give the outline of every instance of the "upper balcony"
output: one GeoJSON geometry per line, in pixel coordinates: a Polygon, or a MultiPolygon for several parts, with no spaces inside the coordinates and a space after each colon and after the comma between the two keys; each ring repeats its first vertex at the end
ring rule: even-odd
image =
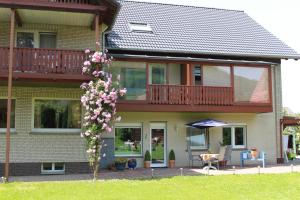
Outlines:
{"type": "MultiPolygon", "coordinates": [[[[42,80],[65,80],[80,81],[89,80],[90,78],[81,74],[82,63],[86,60],[86,56],[83,51],[75,50],[44,49],[36,48],[14,48],[13,71],[13,79],[19,79],[42,80]]],[[[0,47],[0,78],[6,78],[8,75],[8,60],[9,48],[0,47]]]]}

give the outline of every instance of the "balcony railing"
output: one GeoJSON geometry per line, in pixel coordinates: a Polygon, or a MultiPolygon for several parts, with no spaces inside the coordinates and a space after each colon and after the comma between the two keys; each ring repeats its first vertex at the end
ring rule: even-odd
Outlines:
{"type": "Polygon", "coordinates": [[[147,101],[151,104],[157,104],[180,105],[209,105],[228,106],[233,105],[233,89],[230,87],[223,87],[201,86],[196,86],[174,85],[147,85],[147,101]]]}
{"type": "MultiPolygon", "coordinates": [[[[69,50],[47,49],[25,48],[14,48],[14,58],[13,71],[16,72],[32,73],[49,74],[61,74],[76,75],[80,75],[83,63],[87,57],[83,51],[69,50]]],[[[1,47],[0,50],[0,71],[8,71],[8,62],[9,48],[1,47]]]]}
{"type": "Polygon", "coordinates": [[[80,4],[90,4],[90,0],[40,0],[41,2],[58,3],[65,3],[80,4]]]}

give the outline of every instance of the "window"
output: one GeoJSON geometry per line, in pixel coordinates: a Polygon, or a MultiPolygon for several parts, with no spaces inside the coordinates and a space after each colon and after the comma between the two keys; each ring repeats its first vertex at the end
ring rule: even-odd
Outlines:
{"type": "Polygon", "coordinates": [[[201,73],[202,74],[201,70],[201,66],[194,66],[193,73],[194,81],[194,85],[201,85],[202,83],[202,77],[201,73]]]}
{"type": "MultiPolygon", "coordinates": [[[[7,99],[0,99],[0,129],[6,129],[7,117],[7,99]]],[[[15,128],[15,100],[12,100],[11,117],[11,127],[9,128],[15,128]]]]}
{"type": "Polygon", "coordinates": [[[230,87],[231,85],[231,76],[230,67],[226,66],[203,66],[203,85],[206,86],[226,87],[230,87]]]}
{"type": "Polygon", "coordinates": [[[207,149],[208,147],[208,136],[205,130],[206,129],[189,128],[188,133],[189,137],[190,147],[192,150],[196,150],[207,149]]]}
{"type": "Polygon", "coordinates": [[[56,34],[54,33],[40,33],[40,48],[56,48],[56,34]]]}
{"type": "Polygon", "coordinates": [[[153,31],[150,25],[146,23],[130,23],[129,25],[131,32],[144,33],[153,33],[153,31]]]}
{"type": "Polygon", "coordinates": [[[114,79],[119,75],[120,75],[120,87],[128,89],[126,95],[121,99],[128,100],[146,100],[146,63],[140,62],[113,62],[113,63],[111,68],[114,79]]]}
{"type": "Polygon", "coordinates": [[[32,32],[17,32],[17,39],[16,43],[17,42],[16,46],[18,47],[25,48],[34,48],[34,33],[32,32]]]}
{"type": "Polygon", "coordinates": [[[76,100],[34,100],[34,128],[38,128],[59,129],[77,129],[81,128],[81,109],[80,102],[76,100]]]}
{"type": "Polygon", "coordinates": [[[142,144],[141,146],[142,140],[142,125],[140,124],[120,124],[116,126],[115,131],[115,156],[142,156],[142,144]]]}
{"type": "Polygon", "coordinates": [[[268,68],[258,67],[241,67],[235,66],[234,69],[234,87],[235,101],[238,102],[261,103],[268,103],[270,102],[269,89],[269,83],[268,68]]]}
{"type": "Polygon", "coordinates": [[[150,84],[165,84],[166,82],[166,64],[150,64],[150,69],[151,71],[149,81],[150,79],[150,84]]]}
{"type": "Polygon", "coordinates": [[[244,126],[234,126],[230,127],[224,127],[223,130],[223,144],[226,145],[232,145],[234,149],[235,148],[245,148],[246,146],[246,127],[244,126]]]}
{"type": "Polygon", "coordinates": [[[41,169],[41,173],[44,174],[64,174],[65,170],[65,164],[63,163],[42,163],[41,169]]]}

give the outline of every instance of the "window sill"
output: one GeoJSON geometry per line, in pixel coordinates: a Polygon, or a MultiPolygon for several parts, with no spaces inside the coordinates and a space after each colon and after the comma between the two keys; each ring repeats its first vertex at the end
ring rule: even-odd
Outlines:
{"type": "Polygon", "coordinates": [[[244,148],[232,148],[232,151],[243,151],[248,150],[246,147],[244,148]]]}
{"type": "Polygon", "coordinates": [[[45,135],[52,134],[56,134],[65,135],[63,134],[72,135],[80,135],[81,131],[81,129],[31,129],[33,130],[29,133],[32,134],[42,135],[47,134],[45,135]]]}
{"type": "Polygon", "coordinates": [[[116,158],[119,158],[117,157],[122,158],[143,158],[143,156],[141,155],[135,155],[137,156],[131,155],[115,155],[116,158]]]}
{"type": "MultiPolygon", "coordinates": [[[[6,129],[5,128],[1,128],[0,131],[1,136],[2,134],[6,134],[6,129]]],[[[16,130],[17,129],[13,128],[11,130],[10,128],[10,133],[13,134],[17,134],[16,130]]]]}

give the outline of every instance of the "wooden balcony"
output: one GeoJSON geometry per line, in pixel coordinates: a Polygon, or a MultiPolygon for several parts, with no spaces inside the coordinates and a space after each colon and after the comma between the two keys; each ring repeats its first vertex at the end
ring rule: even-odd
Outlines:
{"type": "Polygon", "coordinates": [[[196,86],[174,85],[148,85],[147,90],[147,101],[151,104],[156,104],[179,105],[207,105],[224,106],[228,106],[233,105],[233,89],[230,87],[223,87],[201,86],[196,86]]]}
{"type": "MultiPolygon", "coordinates": [[[[71,50],[48,49],[26,48],[14,48],[13,79],[52,79],[81,80],[86,80],[89,78],[82,75],[81,71],[83,63],[86,59],[86,55],[83,51],[71,50]]],[[[7,77],[8,71],[8,63],[9,47],[2,47],[0,50],[0,77],[7,77]]]]}

